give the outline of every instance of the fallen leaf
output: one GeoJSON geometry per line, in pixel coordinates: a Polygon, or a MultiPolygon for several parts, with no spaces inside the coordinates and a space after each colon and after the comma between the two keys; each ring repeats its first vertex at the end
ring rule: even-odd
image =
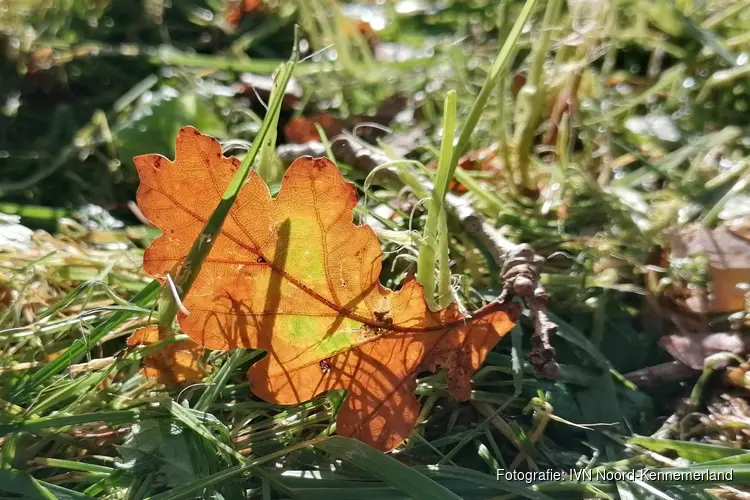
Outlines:
{"type": "Polygon", "coordinates": [[[352,21],[348,22],[343,25],[344,31],[344,35],[348,38],[353,39],[359,36],[367,43],[371,50],[373,50],[378,41],[377,36],[374,29],[368,22],[360,20],[361,21],[352,21]]]}
{"type": "Polygon", "coordinates": [[[708,259],[711,277],[711,293],[706,302],[699,297],[692,297],[687,300],[688,307],[695,312],[723,313],[745,309],[745,292],[736,286],[741,283],[750,283],[750,239],[740,231],[722,227],[712,230],[701,227],[688,227],[673,237],[671,242],[672,258],[680,258],[696,255],[703,255],[708,259]]]}
{"type": "MultiPolygon", "coordinates": [[[[316,124],[322,127],[328,139],[333,142],[334,138],[340,135],[344,129],[354,131],[356,136],[365,141],[374,143],[388,135],[388,127],[398,115],[405,112],[414,116],[418,110],[408,109],[409,101],[403,94],[395,94],[381,102],[375,112],[371,114],[350,116],[347,120],[338,120],[332,113],[324,111],[307,116],[302,116],[289,120],[284,128],[284,132],[287,142],[294,144],[303,144],[313,141],[321,140],[316,124]]],[[[423,137],[424,132],[420,132],[419,137],[423,137]]],[[[298,94],[301,96],[301,89],[298,94]]]]}
{"type": "Polygon", "coordinates": [[[525,74],[521,72],[517,72],[512,75],[511,81],[511,91],[514,96],[517,96],[520,91],[527,82],[527,78],[525,74]]]}
{"type": "MultiPolygon", "coordinates": [[[[454,304],[438,312],[429,312],[420,285],[412,279],[396,293],[379,284],[383,252],[371,227],[354,225],[351,214],[357,200],[354,187],[345,181],[333,163],[325,158],[301,157],[291,165],[284,176],[278,196],[273,199],[264,181],[253,171],[234,204],[184,304],[190,314],[178,313],[179,325],[195,342],[210,349],[257,348],[266,350],[268,355],[249,369],[250,390],[268,402],[297,405],[331,389],[347,389],[349,394],[337,415],[337,433],[355,437],[382,450],[391,450],[407,438],[416,422],[420,409],[414,393],[418,373],[446,367],[449,392],[459,400],[467,399],[471,393],[470,378],[496,343],[511,329],[519,313],[518,305],[494,302],[464,318],[454,304]]],[[[219,142],[188,126],[178,133],[174,163],[157,154],[134,158],[141,180],[136,199],[145,216],[164,232],[144,253],[145,271],[163,280],[166,273],[185,258],[192,244],[221,199],[240,162],[222,155],[219,142]]]]}
{"type": "Polygon", "coordinates": [[[303,117],[294,118],[288,122],[284,128],[285,136],[288,142],[300,144],[311,141],[319,141],[321,138],[315,124],[319,124],[323,129],[329,139],[341,133],[343,127],[331,113],[324,112],[307,118],[303,117]]]}
{"type": "MultiPolygon", "coordinates": [[[[172,343],[145,358],[141,372],[145,377],[156,380],[166,385],[181,385],[202,380],[205,370],[201,368],[200,361],[205,349],[191,340],[172,343]]],[[[170,333],[161,331],[155,324],[136,330],[127,340],[127,346],[152,345],[167,337],[170,333]]]]}
{"type": "Polygon", "coordinates": [[[729,352],[735,354],[743,354],[750,353],[750,345],[740,333],[676,333],[659,338],[659,345],[668,352],[675,359],[696,370],[703,370],[705,359],[712,355],[723,352],[729,352]]]}
{"type": "Polygon", "coordinates": [[[242,18],[247,14],[259,9],[262,5],[262,0],[229,0],[225,14],[225,20],[228,26],[233,29],[236,28],[242,18]]]}

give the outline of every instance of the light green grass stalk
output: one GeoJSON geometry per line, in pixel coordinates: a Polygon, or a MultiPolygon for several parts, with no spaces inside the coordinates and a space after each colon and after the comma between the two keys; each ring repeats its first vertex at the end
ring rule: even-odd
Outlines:
{"type": "MultiPolygon", "coordinates": [[[[510,65],[517,50],[516,44],[537,0],[527,0],[502,47],[474,102],[455,146],[453,144],[453,130],[455,126],[455,92],[451,91],[446,98],[443,127],[443,138],[435,184],[431,197],[423,238],[419,253],[417,272],[417,280],[425,287],[425,296],[429,304],[434,308],[436,251],[438,250],[438,226],[444,198],[451,180],[456,172],[460,156],[467,150],[472,134],[493,91],[510,65]]],[[[562,0],[551,0],[558,3],[562,0]]],[[[462,174],[462,178],[469,177],[462,174]]]]}
{"type": "Polygon", "coordinates": [[[451,158],[450,176],[452,177],[457,167],[460,156],[466,152],[472,135],[490,96],[495,88],[507,71],[511,64],[517,51],[517,45],[523,29],[529,19],[537,0],[527,0],[522,9],[502,47],[475,100],[461,131],[459,138],[451,158]]]}
{"type": "Polygon", "coordinates": [[[443,134],[435,182],[428,207],[428,213],[418,257],[417,279],[424,287],[425,296],[430,307],[435,307],[435,268],[438,255],[447,252],[440,249],[438,244],[443,243],[447,248],[447,239],[439,242],[438,237],[438,228],[441,217],[445,218],[443,201],[452,177],[451,165],[451,156],[453,152],[453,143],[455,135],[456,109],[456,92],[451,90],[445,98],[443,124],[443,134]]]}
{"type": "Polygon", "coordinates": [[[440,310],[452,302],[451,277],[451,273],[449,263],[450,258],[449,249],[449,235],[447,223],[446,210],[442,206],[439,215],[438,250],[439,250],[438,261],[438,277],[436,305],[440,310]]]}
{"type": "Polygon", "coordinates": [[[544,100],[543,75],[544,64],[550,43],[553,29],[558,20],[562,6],[562,0],[549,0],[546,9],[539,38],[533,45],[531,59],[531,65],[527,80],[518,95],[515,116],[516,125],[514,141],[517,153],[517,166],[520,174],[521,186],[526,189],[531,188],[528,170],[534,133],[538,123],[544,100]]]}

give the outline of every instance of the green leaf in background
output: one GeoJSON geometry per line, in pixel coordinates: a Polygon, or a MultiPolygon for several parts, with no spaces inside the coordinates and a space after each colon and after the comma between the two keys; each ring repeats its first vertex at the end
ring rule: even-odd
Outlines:
{"type": "Polygon", "coordinates": [[[193,458],[192,453],[198,443],[195,434],[172,422],[159,420],[150,420],[142,423],[134,424],[130,433],[123,444],[117,447],[122,459],[118,464],[118,468],[124,469],[135,475],[143,475],[154,472],[160,475],[168,486],[175,486],[191,480],[200,475],[205,464],[193,458]]]}
{"type": "MultiPolygon", "coordinates": [[[[170,157],[174,156],[174,139],[183,126],[192,125],[206,134],[220,138],[226,137],[226,127],[219,117],[209,96],[193,91],[179,90],[169,87],[163,87],[149,96],[148,100],[137,106],[129,119],[113,131],[120,161],[125,165],[132,167],[132,157],[147,153],[158,153],[170,157]]],[[[135,170],[132,169],[132,174],[135,179],[135,170]]]]}
{"type": "MultiPolygon", "coordinates": [[[[134,424],[123,445],[117,446],[121,459],[118,463],[118,468],[127,471],[136,476],[145,476],[153,473],[157,481],[169,487],[176,487],[225,469],[231,465],[221,458],[204,438],[186,427],[174,421],[158,420],[149,420],[141,423],[134,424]]],[[[228,494],[242,494],[233,483],[225,483],[221,488],[228,494]]]]}
{"type": "MultiPolygon", "coordinates": [[[[583,390],[576,393],[576,400],[580,406],[582,415],[586,415],[589,421],[584,423],[593,423],[606,425],[603,429],[616,429],[623,419],[616,395],[613,381],[609,372],[604,372],[596,380],[592,381],[592,385],[583,390]]],[[[614,460],[620,457],[615,450],[612,442],[596,430],[588,431],[590,441],[598,448],[606,453],[608,460],[614,460]]]]}

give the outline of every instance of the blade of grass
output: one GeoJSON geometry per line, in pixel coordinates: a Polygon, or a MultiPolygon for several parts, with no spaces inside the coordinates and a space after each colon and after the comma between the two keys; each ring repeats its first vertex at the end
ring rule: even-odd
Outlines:
{"type": "Polygon", "coordinates": [[[750,182],[750,174],[747,174],[738,180],[714,206],[707,212],[703,218],[702,223],[705,227],[710,228],[715,227],[718,218],[725,205],[731,200],[736,198],[736,196],[745,191],[750,182]]]}
{"type": "Polygon", "coordinates": [[[2,424],[0,424],[0,434],[14,432],[32,432],[43,429],[69,427],[67,426],[97,422],[105,422],[110,425],[114,425],[122,423],[130,423],[161,416],[150,410],[122,410],[120,411],[101,411],[77,415],[57,415],[32,419],[27,419],[22,421],[2,424]]]}
{"type": "Polygon", "coordinates": [[[193,408],[199,411],[208,411],[219,395],[224,389],[228,380],[236,367],[254,357],[259,357],[262,351],[253,351],[249,353],[241,349],[237,349],[231,353],[216,375],[213,376],[207,388],[193,408]]]}
{"type": "Polygon", "coordinates": [[[536,492],[530,488],[525,487],[520,483],[497,478],[497,475],[489,475],[470,469],[459,467],[441,465],[439,466],[430,466],[426,471],[423,467],[414,468],[417,470],[424,470],[424,474],[433,478],[457,479],[469,482],[475,487],[485,487],[492,490],[506,492],[516,497],[527,498],[537,500],[551,500],[549,496],[536,492]]]}
{"type": "Polygon", "coordinates": [[[219,439],[204,425],[200,421],[194,413],[184,408],[170,399],[164,399],[162,406],[167,407],[173,416],[206,440],[214,445],[218,449],[241,463],[246,463],[249,461],[233,448],[219,439]]]}
{"type": "MultiPolygon", "coordinates": [[[[6,399],[17,404],[21,404],[29,401],[37,391],[40,385],[61,372],[70,365],[77,362],[95,345],[114,329],[135,313],[127,311],[121,311],[99,325],[86,337],[77,340],[58,357],[30,376],[23,378],[8,391],[6,399]]],[[[143,306],[155,298],[160,288],[158,281],[154,280],[137,294],[133,298],[130,302],[138,306],[143,306]]]]}
{"type": "Polygon", "coordinates": [[[111,473],[114,469],[107,467],[78,461],[50,458],[38,457],[33,460],[33,463],[42,466],[60,468],[70,470],[97,473],[111,473]]]}
{"type": "Polygon", "coordinates": [[[736,455],[746,455],[750,453],[746,450],[708,444],[691,442],[659,439],[643,436],[634,436],[627,441],[628,444],[633,444],[641,446],[649,450],[661,453],[668,451],[674,451],[682,458],[696,462],[704,462],[728,457],[736,455]]]}
{"type": "Polygon", "coordinates": [[[463,126],[458,140],[453,150],[450,165],[449,178],[452,178],[458,165],[459,158],[466,152],[471,137],[492,92],[512,63],[517,50],[517,45],[521,34],[538,0],[526,0],[503,45],[474,102],[467,118],[463,126]]]}
{"type": "Polygon", "coordinates": [[[243,465],[238,465],[225,470],[196,480],[163,493],[158,494],[147,498],[146,500],[176,500],[186,498],[194,498],[197,493],[207,490],[229,480],[243,475],[259,465],[276,459],[289,454],[294,451],[325,441],[329,437],[321,437],[294,445],[273,453],[268,454],[260,458],[243,465]]]}
{"type": "Polygon", "coordinates": [[[453,301],[451,286],[450,257],[449,248],[449,235],[447,223],[447,219],[444,207],[441,207],[439,219],[438,246],[439,253],[438,258],[438,279],[436,300],[438,309],[443,309],[453,301]]]}
{"type": "Polygon", "coordinates": [[[590,355],[592,359],[601,368],[608,371],[626,387],[636,391],[637,387],[620,373],[614,369],[609,361],[599,349],[587,338],[578,330],[563,320],[556,314],[548,310],[547,312],[550,317],[559,327],[558,336],[577,346],[590,355]]]}
{"type": "Polygon", "coordinates": [[[551,40],[552,31],[557,22],[563,4],[562,0],[548,0],[542,24],[540,37],[533,43],[528,79],[518,94],[515,115],[516,126],[514,139],[521,185],[525,189],[532,189],[528,168],[532,151],[532,140],[537,127],[544,97],[543,80],[545,60],[551,40]]]}
{"type": "Polygon", "coordinates": [[[11,498],[23,498],[39,500],[77,500],[92,499],[93,497],[56,485],[52,484],[36,479],[27,473],[14,471],[0,470],[0,489],[5,493],[9,493],[14,494],[11,498]],[[15,494],[22,495],[21,497],[16,497],[15,494]]]}
{"type": "Polygon", "coordinates": [[[357,466],[374,476],[408,494],[412,499],[449,499],[456,500],[461,498],[449,490],[413,469],[391,457],[359,441],[335,435],[328,440],[319,443],[315,446],[340,459],[357,466]]]}
{"type": "Polygon", "coordinates": [[[450,91],[445,99],[444,106],[444,114],[442,127],[443,133],[435,183],[431,195],[423,236],[419,250],[417,270],[417,281],[423,285],[426,298],[431,307],[435,307],[435,272],[437,257],[442,251],[438,246],[438,228],[442,213],[444,218],[445,209],[443,203],[452,175],[450,164],[455,131],[456,109],[456,91],[450,91]]]}

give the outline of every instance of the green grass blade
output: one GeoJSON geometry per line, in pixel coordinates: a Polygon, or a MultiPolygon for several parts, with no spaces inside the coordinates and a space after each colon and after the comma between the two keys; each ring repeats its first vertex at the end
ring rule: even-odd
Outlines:
{"type": "Polygon", "coordinates": [[[474,102],[467,118],[463,126],[457,143],[452,153],[449,177],[452,178],[457,167],[460,156],[466,152],[473,132],[480,119],[485,106],[493,90],[512,63],[517,50],[517,45],[523,29],[530,17],[537,0],[526,0],[526,1],[501,49],[474,102]]]}
{"type": "Polygon", "coordinates": [[[644,436],[634,436],[628,440],[627,444],[633,444],[641,446],[652,451],[662,453],[666,451],[674,451],[682,458],[696,462],[703,462],[715,460],[738,455],[748,455],[748,451],[740,449],[694,442],[657,439],[644,436]]]}
{"type": "Polygon", "coordinates": [[[461,498],[429,478],[391,457],[359,441],[339,436],[334,436],[328,440],[317,444],[317,447],[340,459],[352,464],[366,471],[372,475],[408,494],[412,499],[447,499],[456,500],[461,498]]]}
{"type": "MultiPolygon", "coordinates": [[[[121,311],[96,327],[87,337],[77,340],[57,358],[43,367],[35,373],[14,386],[6,395],[6,399],[17,404],[28,402],[36,392],[39,386],[54,376],[60,373],[70,365],[77,362],[95,345],[114,329],[134,314],[130,312],[121,311]]],[[[136,294],[130,302],[138,306],[143,306],[155,298],[160,288],[160,284],[155,280],[136,294]]]]}
{"type": "Polygon", "coordinates": [[[196,493],[211,489],[227,481],[240,477],[259,465],[281,457],[299,449],[305,448],[323,441],[330,438],[325,437],[303,442],[298,444],[264,456],[244,465],[238,465],[217,473],[196,480],[184,485],[165,492],[147,498],[147,500],[176,500],[186,498],[194,498],[196,493]]]}
{"type": "MultiPolygon", "coordinates": [[[[452,176],[450,163],[454,140],[456,113],[456,91],[450,91],[445,99],[444,107],[443,134],[436,178],[430,200],[422,241],[419,250],[417,270],[417,281],[423,285],[426,299],[432,305],[434,300],[435,288],[435,269],[438,256],[447,253],[447,249],[439,248],[438,231],[441,215],[445,209],[443,204],[452,176]]],[[[447,247],[447,239],[444,243],[447,247]]]]}
{"type": "Polygon", "coordinates": [[[56,485],[37,480],[25,472],[19,472],[7,470],[0,470],[0,492],[14,494],[13,498],[18,498],[32,500],[83,500],[95,498],[84,494],[56,485]]]}
{"type": "Polygon", "coordinates": [[[0,434],[15,432],[33,432],[39,430],[51,428],[58,428],[81,424],[96,422],[104,422],[110,425],[124,423],[130,423],[154,417],[153,412],[134,410],[121,410],[119,411],[102,411],[77,415],[50,416],[24,420],[10,423],[0,424],[0,434]]]}

